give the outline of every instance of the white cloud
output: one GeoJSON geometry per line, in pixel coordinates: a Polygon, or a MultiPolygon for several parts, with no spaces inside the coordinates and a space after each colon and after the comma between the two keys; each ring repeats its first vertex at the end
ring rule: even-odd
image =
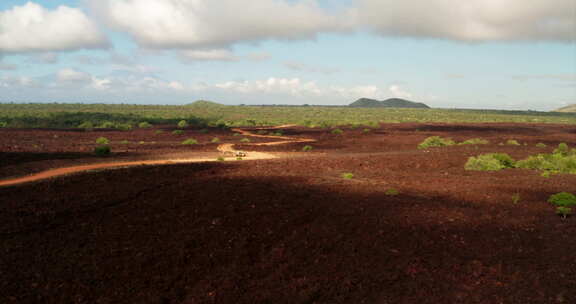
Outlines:
{"type": "Polygon", "coordinates": [[[576,3],[572,0],[532,0],[528,1],[510,0],[420,0],[401,1],[391,0],[357,0],[355,11],[359,25],[364,25],[382,35],[389,36],[431,38],[437,38],[464,41],[502,41],[525,40],[542,40],[567,42],[576,40],[576,3]]]}
{"type": "Polygon", "coordinates": [[[93,21],[86,16],[80,9],[64,6],[60,6],[54,10],[48,10],[33,2],[29,2],[21,6],[15,6],[11,9],[0,12],[0,52],[32,52],[63,51],[80,49],[101,48],[108,46],[104,36],[99,30],[93,21]]]}
{"type": "Polygon", "coordinates": [[[414,97],[413,94],[405,90],[398,85],[395,84],[388,87],[388,92],[394,97],[398,98],[402,98],[409,99],[414,97]]]}
{"type": "Polygon", "coordinates": [[[35,80],[29,77],[23,76],[2,76],[4,77],[0,77],[0,88],[6,88],[10,89],[21,88],[25,88],[38,87],[39,83],[35,80]]]}
{"type": "Polygon", "coordinates": [[[260,53],[250,53],[246,55],[236,55],[232,50],[223,48],[221,49],[211,49],[189,50],[178,51],[177,54],[181,61],[188,63],[202,61],[221,61],[228,62],[245,60],[254,61],[263,61],[267,60],[271,57],[270,54],[262,52],[260,53]]]}
{"type": "Polygon", "coordinates": [[[240,42],[255,42],[270,39],[312,39],[318,32],[338,31],[347,27],[340,16],[331,15],[323,10],[315,0],[297,1],[275,0],[252,0],[248,2],[235,0],[88,0],[93,10],[108,24],[118,30],[126,32],[133,36],[140,45],[149,48],[178,48],[182,49],[205,48],[221,48],[240,42]]]}
{"type": "Polygon", "coordinates": [[[92,76],[89,74],[85,72],[78,71],[70,68],[60,69],[56,74],[56,78],[59,83],[87,83],[91,81],[92,81],[92,76]]]}
{"type": "Polygon", "coordinates": [[[236,61],[240,59],[240,57],[235,55],[233,52],[227,49],[210,49],[208,50],[187,50],[179,52],[179,56],[185,61],[236,61]]]}
{"type": "Polygon", "coordinates": [[[287,62],[283,65],[292,70],[293,70],[305,72],[320,73],[327,74],[333,74],[339,72],[340,70],[336,68],[322,66],[314,65],[310,65],[302,63],[296,62],[287,62]]]}

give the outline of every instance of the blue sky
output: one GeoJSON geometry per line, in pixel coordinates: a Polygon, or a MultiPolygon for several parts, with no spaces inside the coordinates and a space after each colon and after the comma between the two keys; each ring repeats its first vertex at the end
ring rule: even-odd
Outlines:
{"type": "Polygon", "coordinates": [[[522,1],[454,0],[321,0],[251,0],[248,7],[245,1],[227,0],[140,0],[26,1],[4,0],[0,3],[0,102],[82,102],[164,104],[183,104],[202,98],[228,104],[347,104],[361,97],[381,99],[399,97],[426,103],[433,107],[550,110],[576,102],[576,3],[570,0],[534,0],[528,8],[522,1]]]}

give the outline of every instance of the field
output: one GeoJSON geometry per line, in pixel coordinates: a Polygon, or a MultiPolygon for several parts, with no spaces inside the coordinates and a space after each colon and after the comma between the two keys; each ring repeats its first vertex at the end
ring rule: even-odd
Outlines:
{"type": "MultiPolygon", "coordinates": [[[[576,147],[575,116],[559,116],[462,112],[412,112],[417,118],[381,111],[379,116],[368,111],[345,112],[341,109],[316,109],[325,115],[315,119],[305,116],[299,107],[293,117],[283,118],[275,107],[261,111],[247,106],[233,117],[224,110],[184,113],[175,111],[156,118],[136,111],[106,114],[115,123],[151,122],[152,126],[122,131],[112,128],[78,128],[76,119],[66,128],[0,128],[0,182],[58,168],[100,164],[105,167],[118,162],[175,161],[171,164],[140,166],[127,165],[70,174],[0,188],[0,303],[426,303],[576,303],[576,217],[560,218],[547,199],[558,191],[576,193],[576,174],[553,174],[545,178],[540,171],[524,169],[489,171],[464,170],[468,158],[485,153],[507,153],[516,160],[540,153],[551,153],[561,142],[576,147]],[[458,142],[474,138],[485,139],[490,143],[418,149],[418,145],[431,136],[449,137],[458,142]],[[107,156],[95,156],[96,138],[108,138],[112,153],[107,156]],[[221,152],[224,146],[248,152],[241,160],[221,152]],[[255,126],[293,123],[308,122],[275,128],[255,126]],[[194,122],[180,129],[175,124],[182,119],[194,122]],[[181,142],[193,138],[198,143],[186,145],[181,142]]],[[[63,123],[22,105],[17,112],[3,112],[6,123],[63,123]]],[[[89,111],[80,121],[96,117],[89,111]]],[[[71,108],[67,118],[80,112],[71,108]]]]}

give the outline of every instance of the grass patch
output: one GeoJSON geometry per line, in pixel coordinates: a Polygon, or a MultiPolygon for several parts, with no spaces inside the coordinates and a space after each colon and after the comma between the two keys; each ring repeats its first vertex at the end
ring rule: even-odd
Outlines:
{"type": "Polygon", "coordinates": [[[100,145],[107,145],[111,142],[106,138],[104,137],[101,137],[97,138],[95,142],[100,145]]]}
{"type": "Polygon", "coordinates": [[[451,146],[456,144],[456,142],[449,138],[443,138],[439,136],[433,136],[427,138],[422,142],[418,145],[418,149],[426,149],[432,147],[436,147],[451,146]]]}
{"type": "Polygon", "coordinates": [[[464,141],[460,143],[457,144],[459,145],[474,145],[487,144],[491,143],[487,140],[478,138],[472,138],[474,139],[469,139],[464,141]]]}
{"type": "Polygon", "coordinates": [[[302,150],[303,152],[307,152],[313,150],[313,147],[309,145],[307,145],[303,147],[302,150]]]}
{"type": "Polygon", "coordinates": [[[385,191],[385,195],[391,196],[395,196],[399,194],[399,191],[393,188],[391,188],[385,191]]]}
{"type": "Polygon", "coordinates": [[[355,176],[354,175],[353,173],[342,173],[341,176],[342,178],[347,179],[351,179],[355,176]]]}
{"type": "Polygon", "coordinates": [[[194,145],[198,144],[198,141],[197,140],[193,138],[190,138],[185,140],[180,144],[185,145],[194,145]]]}

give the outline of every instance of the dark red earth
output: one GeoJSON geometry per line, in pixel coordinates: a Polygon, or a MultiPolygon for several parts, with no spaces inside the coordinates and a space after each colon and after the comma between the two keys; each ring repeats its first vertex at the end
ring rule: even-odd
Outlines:
{"type": "MultiPolygon", "coordinates": [[[[344,129],[344,135],[335,135],[326,130],[295,128],[284,130],[287,136],[318,139],[311,152],[300,152],[305,143],[276,146],[241,146],[245,150],[293,152],[272,160],[218,162],[125,168],[78,174],[0,189],[0,303],[396,303],[576,303],[576,216],[562,220],[546,200],[552,194],[563,191],[576,193],[576,175],[554,175],[547,179],[535,171],[515,169],[490,172],[464,171],[466,158],[487,152],[505,152],[518,159],[537,153],[551,152],[560,141],[576,146],[576,125],[488,124],[387,124],[366,134],[359,130],[344,129]],[[461,141],[472,138],[489,139],[489,145],[443,147],[418,151],[417,144],[433,134],[461,141]],[[510,138],[519,141],[521,146],[498,145],[510,138]],[[353,179],[341,178],[342,173],[354,173],[353,179]],[[389,188],[399,190],[399,195],[388,195],[389,188]],[[548,145],[545,149],[534,146],[540,142],[548,145]]],[[[172,153],[199,153],[215,151],[216,144],[206,143],[216,136],[223,142],[239,142],[241,138],[226,131],[209,130],[206,135],[190,129],[186,135],[154,134],[154,130],[77,132],[70,130],[22,130],[0,129],[0,177],[7,178],[56,167],[120,159],[153,158],[172,153]],[[102,136],[112,139],[113,155],[105,159],[91,156],[95,138],[102,136]],[[202,144],[186,147],[179,143],[192,136],[202,144]],[[114,141],[157,142],[122,146],[114,141]]],[[[252,143],[268,140],[252,138],[252,143]]]]}

